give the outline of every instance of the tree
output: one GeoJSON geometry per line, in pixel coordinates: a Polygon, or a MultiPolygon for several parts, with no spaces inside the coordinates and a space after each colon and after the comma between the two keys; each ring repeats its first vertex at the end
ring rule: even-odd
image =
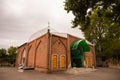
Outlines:
{"type": "Polygon", "coordinates": [[[111,58],[112,57],[115,59],[120,60],[120,28],[119,23],[114,24],[116,23],[112,24],[109,28],[109,32],[106,34],[106,38],[108,45],[109,48],[106,48],[106,52],[110,53],[111,54],[111,58]]]}
{"type": "Polygon", "coordinates": [[[72,11],[72,12],[75,17],[73,21],[72,22],[73,26],[72,26],[73,28],[79,26],[82,31],[84,32],[85,38],[96,45],[96,50],[97,56],[105,57],[106,59],[109,58],[114,57],[115,59],[117,55],[120,60],[120,51],[119,53],[120,47],[120,0],[88,0],[66,0],[65,3],[65,9],[68,12],[72,11]]]}
{"type": "Polygon", "coordinates": [[[10,46],[12,47],[8,48],[8,54],[9,52],[8,59],[9,63],[14,64],[15,64],[16,57],[17,53],[17,47],[10,46]]]}
{"type": "Polygon", "coordinates": [[[4,65],[2,64],[6,62],[7,53],[6,49],[2,48],[0,50],[0,66],[4,65]]]}
{"type": "Polygon", "coordinates": [[[93,43],[96,44],[96,49],[97,55],[105,58],[106,59],[110,58],[112,57],[118,59],[116,58],[120,59],[118,56],[117,58],[115,57],[120,55],[119,49],[120,51],[120,24],[118,22],[114,22],[108,17],[106,17],[108,13],[110,14],[112,12],[110,8],[106,9],[106,10],[102,8],[99,8],[95,9],[95,10],[90,13],[92,14],[88,15],[88,16],[91,21],[88,27],[85,29],[84,33],[86,37],[86,39],[87,39],[93,43]],[[98,14],[99,12],[99,16],[98,14]]]}
{"type": "Polygon", "coordinates": [[[2,48],[1,50],[0,48],[0,58],[6,58],[4,57],[8,54],[7,53],[6,49],[2,48]]]}
{"type": "MultiPolygon", "coordinates": [[[[87,26],[88,26],[90,21],[89,20],[87,16],[88,12],[88,10],[92,9],[91,10],[91,11],[94,10],[99,7],[103,7],[103,9],[111,8],[112,12],[111,14],[107,14],[108,17],[112,19],[113,22],[120,22],[120,0],[66,0],[65,3],[65,10],[68,12],[72,11],[72,12],[75,17],[73,21],[72,20],[73,27],[82,26],[80,27],[83,32],[84,30],[87,26]]],[[[98,15],[100,15],[99,12],[98,15]]]]}

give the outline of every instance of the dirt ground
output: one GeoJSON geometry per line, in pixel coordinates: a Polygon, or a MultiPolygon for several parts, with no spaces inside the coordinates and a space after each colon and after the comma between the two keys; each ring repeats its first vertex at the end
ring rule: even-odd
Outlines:
{"type": "Polygon", "coordinates": [[[0,80],[120,80],[120,69],[104,68],[97,68],[97,70],[89,72],[85,72],[83,73],[84,72],[75,73],[58,72],[56,73],[42,73],[32,70],[26,70],[23,72],[19,72],[16,68],[6,67],[1,67],[0,70],[0,80]]]}

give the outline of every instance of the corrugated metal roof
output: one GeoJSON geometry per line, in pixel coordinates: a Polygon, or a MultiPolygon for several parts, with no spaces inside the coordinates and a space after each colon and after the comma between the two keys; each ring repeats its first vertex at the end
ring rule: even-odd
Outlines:
{"type": "Polygon", "coordinates": [[[50,33],[54,32],[58,32],[56,30],[50,27],[49,27],[42,29],[32,34],[28,40],[29,42],[45,34],[48,32],[48,28],[50,31],[50,33]]]}
{"type": "MultiPolygon", "coordinates": [[[[28,40],[28,42],[29,42],[47,33],[48,31],[49,30],[51,34],[52,34],[63,37],[67,38],[67,33],[63,33],[59,32],[54,29],[50,27],[46,27],[46,28],[40,30],[32,34],[28,40]]],[[[91,43],[87,40],[86,39],[86,43],[93,46],[95,45],[91,43]]],[[[71,34],[74,36],[76,35],[71,34]]]]}
{"type": "Polygon", "coordinates": [[[52,34],[56,35],[67,38],[67,33],[62,33],[56,32],[52,32],[52,34]]]}

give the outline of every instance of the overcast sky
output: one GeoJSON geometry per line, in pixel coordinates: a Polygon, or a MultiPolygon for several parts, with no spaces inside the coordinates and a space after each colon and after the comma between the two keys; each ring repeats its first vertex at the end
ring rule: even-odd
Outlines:
{"type": "Polygon", "coordinates": [[[47,27],[48,26],[48,22],[50,22],[50,27],[51,27],[56,30],[60,32],[67,33],[69,33],[83,38],[83,36],[80,30],[76,28],[77,29],[71,29],[71,20],[75,17],[71,14],[73,13],[66,14],[68,13],[64,10],[64,3],[62,3],[66,0],[0,0],[0,48],[8,48],[8,47],[13,45],[14,46],[19,46],[24,43],[28,41],[29,37],[34,33],[42,29],[47,27]]]}

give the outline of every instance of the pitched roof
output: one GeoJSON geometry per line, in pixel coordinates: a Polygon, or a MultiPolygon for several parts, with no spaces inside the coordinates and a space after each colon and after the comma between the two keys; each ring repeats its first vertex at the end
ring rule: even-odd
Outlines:
{"type": "MultiPolygon", "coordinates": [[[[50,27],[45,27],[47,28],[44,28],[32,34],[28,40],[28,42],[29,42],[47,33],[48,31],[49,30],[51,34],[52,34],[63,37],[67,38],[67,33],[62,33],[50,27]]],[[[93,44],[87,40],[86,39],[87,44],[94,46],[94,44],[93,44]]],[[[78,37],[76,36],[72,34],[73,36],[78,37]]]]}

